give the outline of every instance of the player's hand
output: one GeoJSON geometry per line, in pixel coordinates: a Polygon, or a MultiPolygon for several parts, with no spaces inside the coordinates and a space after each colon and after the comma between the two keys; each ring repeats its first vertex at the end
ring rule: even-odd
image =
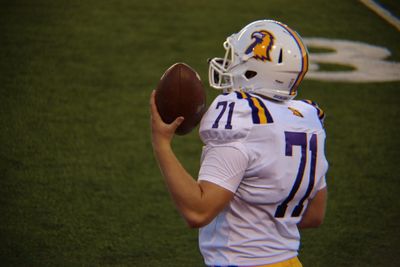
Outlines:
{"type": "Polygon", "coordinates": [[[152,140],[152,144],[154,148],[164,145],[169,145],[171,142],[176,130],[182,122],[185,119],[181,116],[177,118],[170,124],[164,123],[158,112],[157,107],[155,101],[155,90],[153,90],[151,94],[150,100],[151,124],[152,140]]]}

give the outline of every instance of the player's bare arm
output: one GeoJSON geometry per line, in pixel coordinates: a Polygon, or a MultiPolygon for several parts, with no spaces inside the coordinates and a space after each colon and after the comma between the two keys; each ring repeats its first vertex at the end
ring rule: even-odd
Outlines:
{"type": "Polygon", "coordinates": [[[298,226],[300,229],[311,228],[319,227],[323,222],[325,216],[327,197],[327,189],[326,187],[322,189],[321,189],[310,202],[298,226]]]}
{"type": "Polygon", "coordinates": [[[153,151],[167,186],[175,205],[190,227],[200,227],[209,223],[227,204],[233,198],[233,193],[212,183],[203,181],[199,183],[186,171],[177,158],[171,147],[171,142],[178,126],[183,122],[184,118],[180,117],[176,118],[170,125],[163,122],[158,112],[155,102],[155,92],[153,91],[150,99],[151,119],[152,141],[153,151]]]}

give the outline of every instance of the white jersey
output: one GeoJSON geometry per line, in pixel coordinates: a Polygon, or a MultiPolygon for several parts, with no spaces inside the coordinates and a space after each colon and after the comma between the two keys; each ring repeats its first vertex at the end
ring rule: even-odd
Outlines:
{"type": "Polygon", "coordinates": [[[328,166],[324,153],[325,133],[322,123],[323,113],[312,101],[291,100],[284,102],[273,102],[252,94],[240,92],[233,92],[229,94],[219,95],[213,102],[201,121],[200,132],[201,139],[205,144],[199,176],[199,180],[209,181],[235,193],[233,200],[227,206],[211,223],[200,229],[199,238],[200,249],[207,265],[263,265],[282,261],[296,256],[298,252],[300,237],[297,225],[306,209],[308,202],[320,190],[326,186],[325,177],[328,166]],[[221,161],[216,164],[211,163],[217,159],[221,161]]]}

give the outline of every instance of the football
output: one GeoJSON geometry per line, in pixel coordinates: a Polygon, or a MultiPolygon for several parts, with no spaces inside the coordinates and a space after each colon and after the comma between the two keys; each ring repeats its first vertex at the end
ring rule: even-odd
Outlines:
{"type": "Polygon", "coordinates": [[[176,134],[180,135],[184,135],[192,131],[199,123],[206,109],[206,93],[200,78],[196,71],[186,64],[184,63],[176,63],[167,69],[159,81],[156,91],[155,99],[158,112],[165,123],[172,123],[177,117],[182,116],[185,118],[182,124],[176,129],[176,134]]]}

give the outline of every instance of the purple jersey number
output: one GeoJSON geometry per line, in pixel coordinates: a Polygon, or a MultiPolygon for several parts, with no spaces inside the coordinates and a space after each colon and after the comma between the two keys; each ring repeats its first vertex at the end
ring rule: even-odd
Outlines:
{"type": "Polygon", "coordinates": [[[224,113],[225,113],[227,106],[229,107],[227,122],[225,126],[225,129],[232,129],[232,124],[231,124],[234,106],[235,106],[235,102],[228,103],[227,101],[222,101],[217,103],[216,109],[219,109],[220,106],[222,106],[221,112],[220,113],[215,121],[212,126],[212,128],[218,128],[219,126],[219,122],[224,113]]]}
{"type": "MultiPolygon", "coordinates": [[[[299,132],[285,132],[286,148],[285,156],[293,156],[293,146],[301,146],[301,153],[300,162],[298,170],[294,184],[289,194],[285,200],[278,206],[275,213],[275,217],[280,218],[284,217],[288,206],[288,203],[293,200],[301,184],[304,175],[305,167],[308,161],[307,156],[307,133],[299,132]]],[[[317,153],[317,135],[312,133],[309,145],[309,149],[311,152],[309,183],[305,195],[301,199],[294,209],[291,215],[293,217],[299,217],[304,207],[304,202],[309,196],[314,186],[315,177],[315,173],[317,153]]]]}

